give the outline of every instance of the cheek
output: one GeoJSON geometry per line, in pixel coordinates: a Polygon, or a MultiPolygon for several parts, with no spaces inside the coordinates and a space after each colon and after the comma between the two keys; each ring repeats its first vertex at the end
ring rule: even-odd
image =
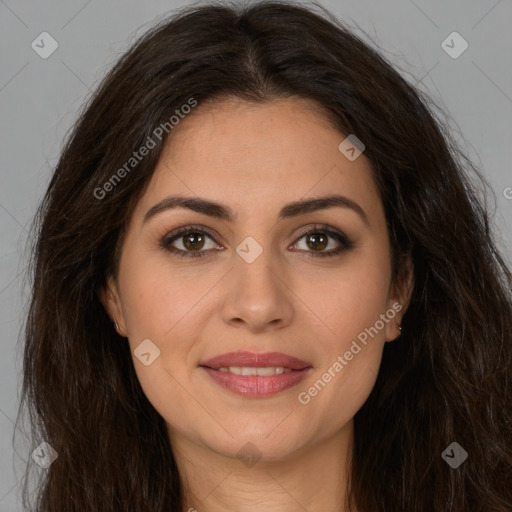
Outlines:
{"type": "Polygon", "coordinates": [[[365,329],[373,325],[386,310],[390,280],[390,271],[386,260],[381,262],[362,257],[354,259],[350,265],[346,265],[337,272],[317,275],[314,283],[309,279],[301,278],[303,290],[297,294],[302,297],[308,297],[306,302],[316,314],[325,328],[324,333],[336,348],[340,350],[344,348],[348,342],[365,329]]]}
{"type": "MultiPolygon", "coordinates": [[[[214,275],[194,275],[172,268],[161,261],[145,259],[139,257],[125,260],[123,288],[121,292],[123,297],[123,312],[135,368],[141,384],[151,400],[156,390],[168,389],[174,378],[181,382],[186,382],[189,373],[195,366],[196,353],[194,348],[217,302],[210,300],[207,293],[219,279],[214,275]],[[150,365],[146,366],[137,358],[137,349],[143,341],[148,339],[158,348],[146,344],[158,355],[150,365]],[[167,381],[166,387],[161,385],[167,381]]],[[[180,387],[170,386],[177,391],[180,387]]]]}
{"type": "Polygon", "coordinates": [[[211,285],[206,281],[198,276],[196,280],[185,279],[179,271],[175,269],[171,272],[165,265],[155,263],[127,266],[126,270],[125,287],[123,291],[123,310],[129,335],[134,340],[148,338],[153,338],[162,342],[169,337],[190,314],[196,314],[201,309],[199,301],[211,285]]]}
{"type": "Polygon", "coordinates": [[[201,322],[197,317],[203,310],[199,300],[209,287],[204,288],[196,282],[187,284],[177,271],[171,273],[165,265],[148,264],[130,265],[126,262],[123,295],[123,311],[127,327],[130,348],[136,375],[146,397],[157,411],[166,419],[180,419],[191,406],[190,396],[186,390],[189,377],[191,354],[195,342],[198,338],[198,332],[190,330],[197,325],[199,330],[201,322]],[[138,349],[143,340],[148,348],[143,351],[150,353],[150,365],[144,365],[136,354],[143,352],[138,349]],[[149,339],[152,345],[144,341],[149,339]]]}
{"type": "Polygon", "coordinates": [[[302,396],[301,404],[309,401],[320,418],[325,414],[339,416],[337,423],[342,424],[350,419],[364,403],[374,385],[379,369],[385,338],[385,323],[380,315],[385,315],[387,322],[393,322],[391,315],[386,317],[387,298],[389,289],[389,268],[386,261],[366,260],[362,257],[357,264],[352,265],[335,277],[329,280],[329,292],[321,293],[321,286],[308,301],[320,315],[323,335],[318,337],[322,347],[318,352],[321,356],[320,364],[311,387],[307,389],[301,388],[306,394],[302,396]]]}

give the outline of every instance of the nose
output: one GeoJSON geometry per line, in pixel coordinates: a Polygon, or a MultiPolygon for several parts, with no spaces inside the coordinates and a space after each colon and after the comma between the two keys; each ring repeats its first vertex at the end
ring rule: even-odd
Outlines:
{"type": "Polygon", "coordinates": [[[250,264],[237,254],[234,255],[234,267],[227,277],[226,291],[222,305],[221,312],[224,321],[236,327],[244,327],[254,333],[284,328],[292,322],[294,314],[293,293],[287,281],[287,276],[283,268],[272,261],[271,251],[264,251],[250,264]]]}

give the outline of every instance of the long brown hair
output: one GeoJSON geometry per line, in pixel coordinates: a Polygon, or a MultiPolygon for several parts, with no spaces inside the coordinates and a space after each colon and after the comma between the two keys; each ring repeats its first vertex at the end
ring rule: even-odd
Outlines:
{"type": "MultiPolygon", "coordinates": [[[[59,456],[41,475],[35,505],[38,512],[182,511],[184,495],[163,419],[146,398],[136,376],[129,348],[117,335],[96,293],[109,274],[116,274],[118,249],[133,208],[150,180],[166,139],[153,133],[192,97],[199,103],[232,96],[258,103],[293,96],[312,100],[342,134],[354,133],[364,142],[385,209],[393,255],[393,278],[398,279],[404,255],[410,255],[414,266],[414,287],[410,306],[403,319],[401,338],[385,346],[380,372],[371,395],[355,416],[355,438],[350,485],[351,502],[362,511],[443,512],[512,511],[512,434],[511,391],[512,345],[512,276],[497,248],[484,201],[473,182],[484,178],[453,141],[434,103],[408,83],[383,56],[319,5],[304,6],[268,1],[245,6],[218,4],[190,7],[153,27],[123,55],[88,101],[66,142],[34,223],[36,239],[30,271],[33,290],[26,328],[21,409],[26,405],[32,426],[33,449],[45,440],[59,456]],[[104,194],[98,192],[150,137],[156,146],[104,194]],[[440,455],[454,441],[468,452],[468,458],[455,470],[440,455]]],[[[27,486],[33,463],[26,468],[23,504],[30,507],[27,486]]]]}

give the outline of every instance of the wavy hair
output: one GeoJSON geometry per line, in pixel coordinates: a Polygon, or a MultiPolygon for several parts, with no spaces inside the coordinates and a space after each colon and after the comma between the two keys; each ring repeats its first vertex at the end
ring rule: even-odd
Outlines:
{"type": "MultiPolygon", "coordinates": [[[[260,103],[279,98],[298,97],[311,100],[337,131],[356,134],[363,141],[384,206],[393,256],[393,278],[398,282],[405,257],[410,256],[414,269],[414,286],[401,337],[385,346],[378,378],[368,399],[355,416],[355,436],[349,492],[351,506],[365,512],[510,512],[512,508],[512,419],[511,406],[512,330],[512,277],[491,230],[486,203],[475,182],[488,186],[476,167],[454,141],[434,102],[403,78],[394,65],[346,25],[316,3],[306,7],[272,0],[248,5],[216,3],[185,8],[152,27],[123,54],[85,104],[63,148],[33,225],[34,242],[30,267],[31,299],[24,332],[23,387],[18,419],[25,407],[30,416],[33,449],[45,440],[59,455],[40,477],[34,505],[38,512],[182,511],[184,493],[163,420],[145,396],[137,379],[128,344],[121,343],[97,294],[109,275],[116,275],[119,251],[132,210],[148,185],[166,139],[162,138],[137,167],[100,200],[96,191],[192,96],[200,104],[232,97],[260,103]],[[466,461],[453,470],[440,455],[455,440],[470,454],[466,461]]],[[[24,474],[23,503],[31,507],[27,489],[32,463],[24,474]]]]}

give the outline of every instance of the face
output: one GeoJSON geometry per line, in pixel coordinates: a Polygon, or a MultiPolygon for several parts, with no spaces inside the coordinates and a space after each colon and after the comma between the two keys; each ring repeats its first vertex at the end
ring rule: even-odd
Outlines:
{"type": "Polygon", "coordinates": [[[263,459],[282,459],[346,429],[374,386],[385,342],[396,338],[409,295],[391,283],[391,254],[383,206],[364,153],[351,161],[337,148],[346,136],[333,129],[306,100],[289,99],[256,105],[236,100],[199,106],[174,129],[148,187],[134,210],[122,248],[117,279],[110,279],[103,293],[103,302],[122,335],[127,336],[137,376],[148,399],[166,421],[171,441],[178,438],[233,458],[248,441],[256,445],[263,459]],[[207,369],[201,365],[214,357],[239,350],[259,355],[273,351],[300,359],[304,363],[291,372],[289,359],[257,359],[225,361],[216,366],[288,367],[276,376],[236,375],[240,370],[207,369]],[[172,206],[169,196],[198,199],[222,205],[223,208],[172,206]],[[337,201],[309,203],[313,199],[338,196],[337,201]]]}

